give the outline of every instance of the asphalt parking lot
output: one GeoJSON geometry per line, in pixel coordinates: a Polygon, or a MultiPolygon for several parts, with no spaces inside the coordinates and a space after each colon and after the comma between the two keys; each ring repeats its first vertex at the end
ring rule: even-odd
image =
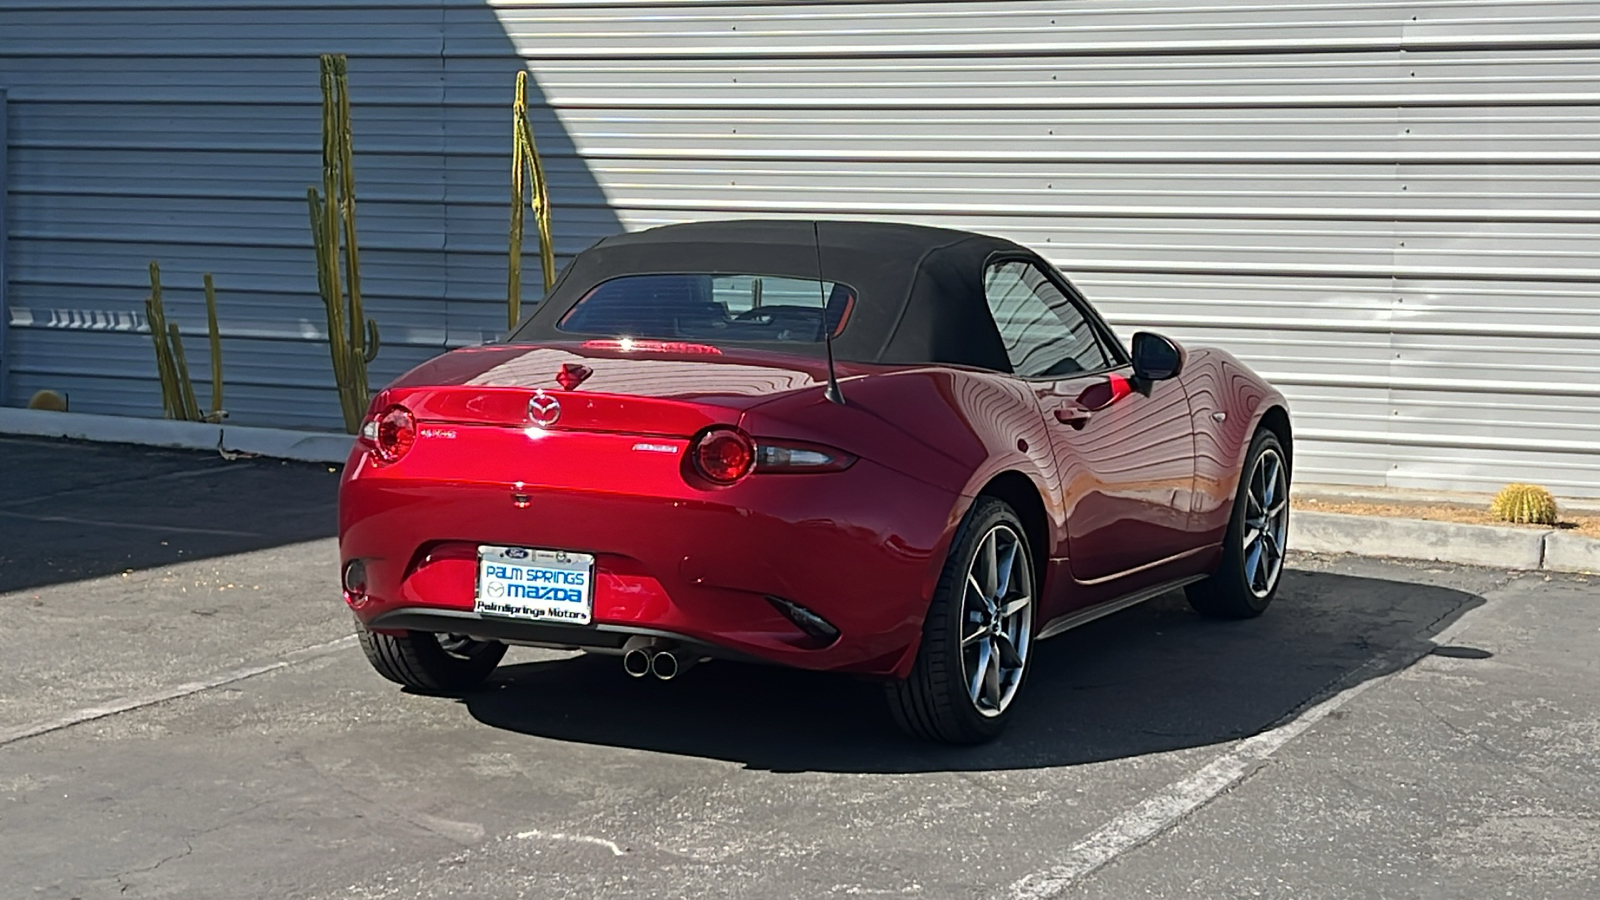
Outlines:
{"type": "Polygon", "coordinates": [[[330,467],[123,447],[0,438],[0,606],[8,616],[0,676],[0,898],[817,897],[1600,897],[1600,579],[1298,555],[1273,610],[1253,623],[1203,622],[1173,595],[1041,644],[1025,713],[1001,742],[972,750],[922,746],[895,733],[871,683],[723,663],[703,665],[675,683],[629,680],[616,660],[515,648],[487,688],[455,699],[409,695],[377,677],[362,658],[336,590],[334,488],[330,467]]]}

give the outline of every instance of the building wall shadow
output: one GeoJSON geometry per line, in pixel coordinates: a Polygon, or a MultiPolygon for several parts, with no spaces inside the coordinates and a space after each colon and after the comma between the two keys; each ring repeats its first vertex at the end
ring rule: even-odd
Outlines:
{"type": "MultiPolygon", "coordinates": [[[[256,4],[200,4],[176,16],[168,6],[132,3],[88,15],[59,5],[0,5],[0,88],[7,90],[8,154],[3,178],[8,234],[9,376],[1,403],[19,404],[41,387],[68,393],[74,412],[160,417],[160,391],[143,320],[150,260],[160,260],[168,317],[183,329],[201,402],[210,394],[201,274],[214,272],[222,331],[226,407],[234,424],[341,428],[309,227],[305,189],[321,183],[319,53],[347,54],[365,310],[382,328],[382,349],[371,368],[374,387],[452,346],[476,343],[505,331],[513,83],[526,64],[489,4],[266,0],[256,4]]],[[[549,176],[558,263],[622,226],[533,77],[529,107],[549,176]]],[[[529,228],[524,299],[535,303],[542,294],[536,242],[529,228]]]]}
{"type": "MultiPolygon", "coordinates": [[[[212,453],[57,440],[0,438],[0,571],[0,594],[190,561],[219,557],[333,537],[336,531],[338,470],[332,466],[267,459],[228,461],[212,453]]],[[[330,557],[326,573],[330,596],[337,598],[337,565],[330,557]]]]}
{"type": "Polygon", "coordinates": [[[1257,621],[1223,622],[1200,619],[1176,592],[1040,644],[1020,713],[1002,739],[983,747],[955,748],[923,744],[900,736],[889,720],[880,685],[849,678],[719,662],[703,664],[673,683],[629,679],[615,657],[586,656],[503,667],[487,687],[461,698],[475,719],[498,728],[546,738],[726,760],[763,770],[875,773],[996,770],[1081,764],[1214,744],[1261,732],[1339,683],[1377,677],[1419,658],[1434,646],[1429,638],[1482,599],[1460,591],[1402,582],[1290,570],[1273,608],[1257,621]]]}

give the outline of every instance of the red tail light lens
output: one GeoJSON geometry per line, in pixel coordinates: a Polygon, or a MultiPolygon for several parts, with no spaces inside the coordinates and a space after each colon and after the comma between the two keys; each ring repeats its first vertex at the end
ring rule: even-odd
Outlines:
{"type": "Polygon", "coordinates": [[[717,428],[705,432],[690,446],[689,455],[698,474],[715,484],[730,485],[748,475],[754,466],[756,447],[750,437],[741,431],[730,428],[717,428]]]}
{"type": "Polygon", "coordinates": [[[409,410],[402,406],[392,406],[363,424],[361,435],[362,441],[368,445],[379,462],[392,463],[404,456],[415,442],[417,433],[415,418],[409,410]]]}

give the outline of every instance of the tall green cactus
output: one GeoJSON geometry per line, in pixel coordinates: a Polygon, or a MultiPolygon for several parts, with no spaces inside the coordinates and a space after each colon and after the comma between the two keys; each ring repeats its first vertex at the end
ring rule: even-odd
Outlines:
{"type": "Polygon", "coordinates": [[[508,275],[508,328],[515,328],[521,318],[521,269],[525,207],[529,204],[527,182],[532,181],[531,201],[538,233],[544,290],[548,291],[555,279],[555,267],[550,224],[550,207],[546,178],[528,117],[526,92],[527,74],[526,70],[517,72],[513,108],[513,145],[511,184],[511,212],[508,275]]]}
{"type": "Polygon", "coordinates": [[[222,390],[222,368],[220,340],[212,275],[208,272],[203,275],[208,316],[208,330],[212,387],[212,403],[209,413],[201,413],[189,373],[179,327],[175,322],[168,322],[165,317],[160,269],[157,261],[152,260],[149,266],[151,290],[145,302],[146,314],[154,344],[165,415],[170,418],[188,421],[220,422],[226,415],[221,406],[222,390]]]}
{"type": "Polygon", "coordinates": [[[331,360],[347,432],[356,434],[370,400],[367,367],[380,350],[379,330],[375,320],[365,319],[362,306],[351,132],[346,57],[324,53],[321,58],[322,122],[322,192],[312,185],[307,194],[320,294],[326,309],[331,360]]]}
{"type": "Polygon", "coordinates": [[[150,292],[145,301],[146,318],[149,326],[155,351],[157,370],[162,396],[164,413],[167,418],[180,419],[186,418],[181,401],[181,390],[178,385],[177,374],[168,338],[169,332],[165,319],[159,263],[153,260],[149,263],[150,292]]]}
{"type": "Polygon", "coordinates": [[[203,273],[203,280],[207,311],[209,347],[211,362],[212,391],[210,411],[206,418],[210,421],[220,421],[224,416],[222,404],[223,390],[221,348],[214,284],[211,273],[203,273]]]}

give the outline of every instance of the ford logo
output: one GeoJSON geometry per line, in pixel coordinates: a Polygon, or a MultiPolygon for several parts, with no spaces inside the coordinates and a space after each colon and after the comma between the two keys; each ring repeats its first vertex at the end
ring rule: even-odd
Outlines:
{"type": "Polygon", "coordinates": [[[530,555],[529,551],[523,548],[507,548],[502,551],[502,555],[509,559],[527,559],[530,555]]]}
{"type": "Polygon", "coordinates": [[[561,404],[557,398],[548,395],[540,388],[530,400],[528,406],[528,414],[533,423],[542,428],[547,428],[556,423],[561,414],[561,404]]]}

